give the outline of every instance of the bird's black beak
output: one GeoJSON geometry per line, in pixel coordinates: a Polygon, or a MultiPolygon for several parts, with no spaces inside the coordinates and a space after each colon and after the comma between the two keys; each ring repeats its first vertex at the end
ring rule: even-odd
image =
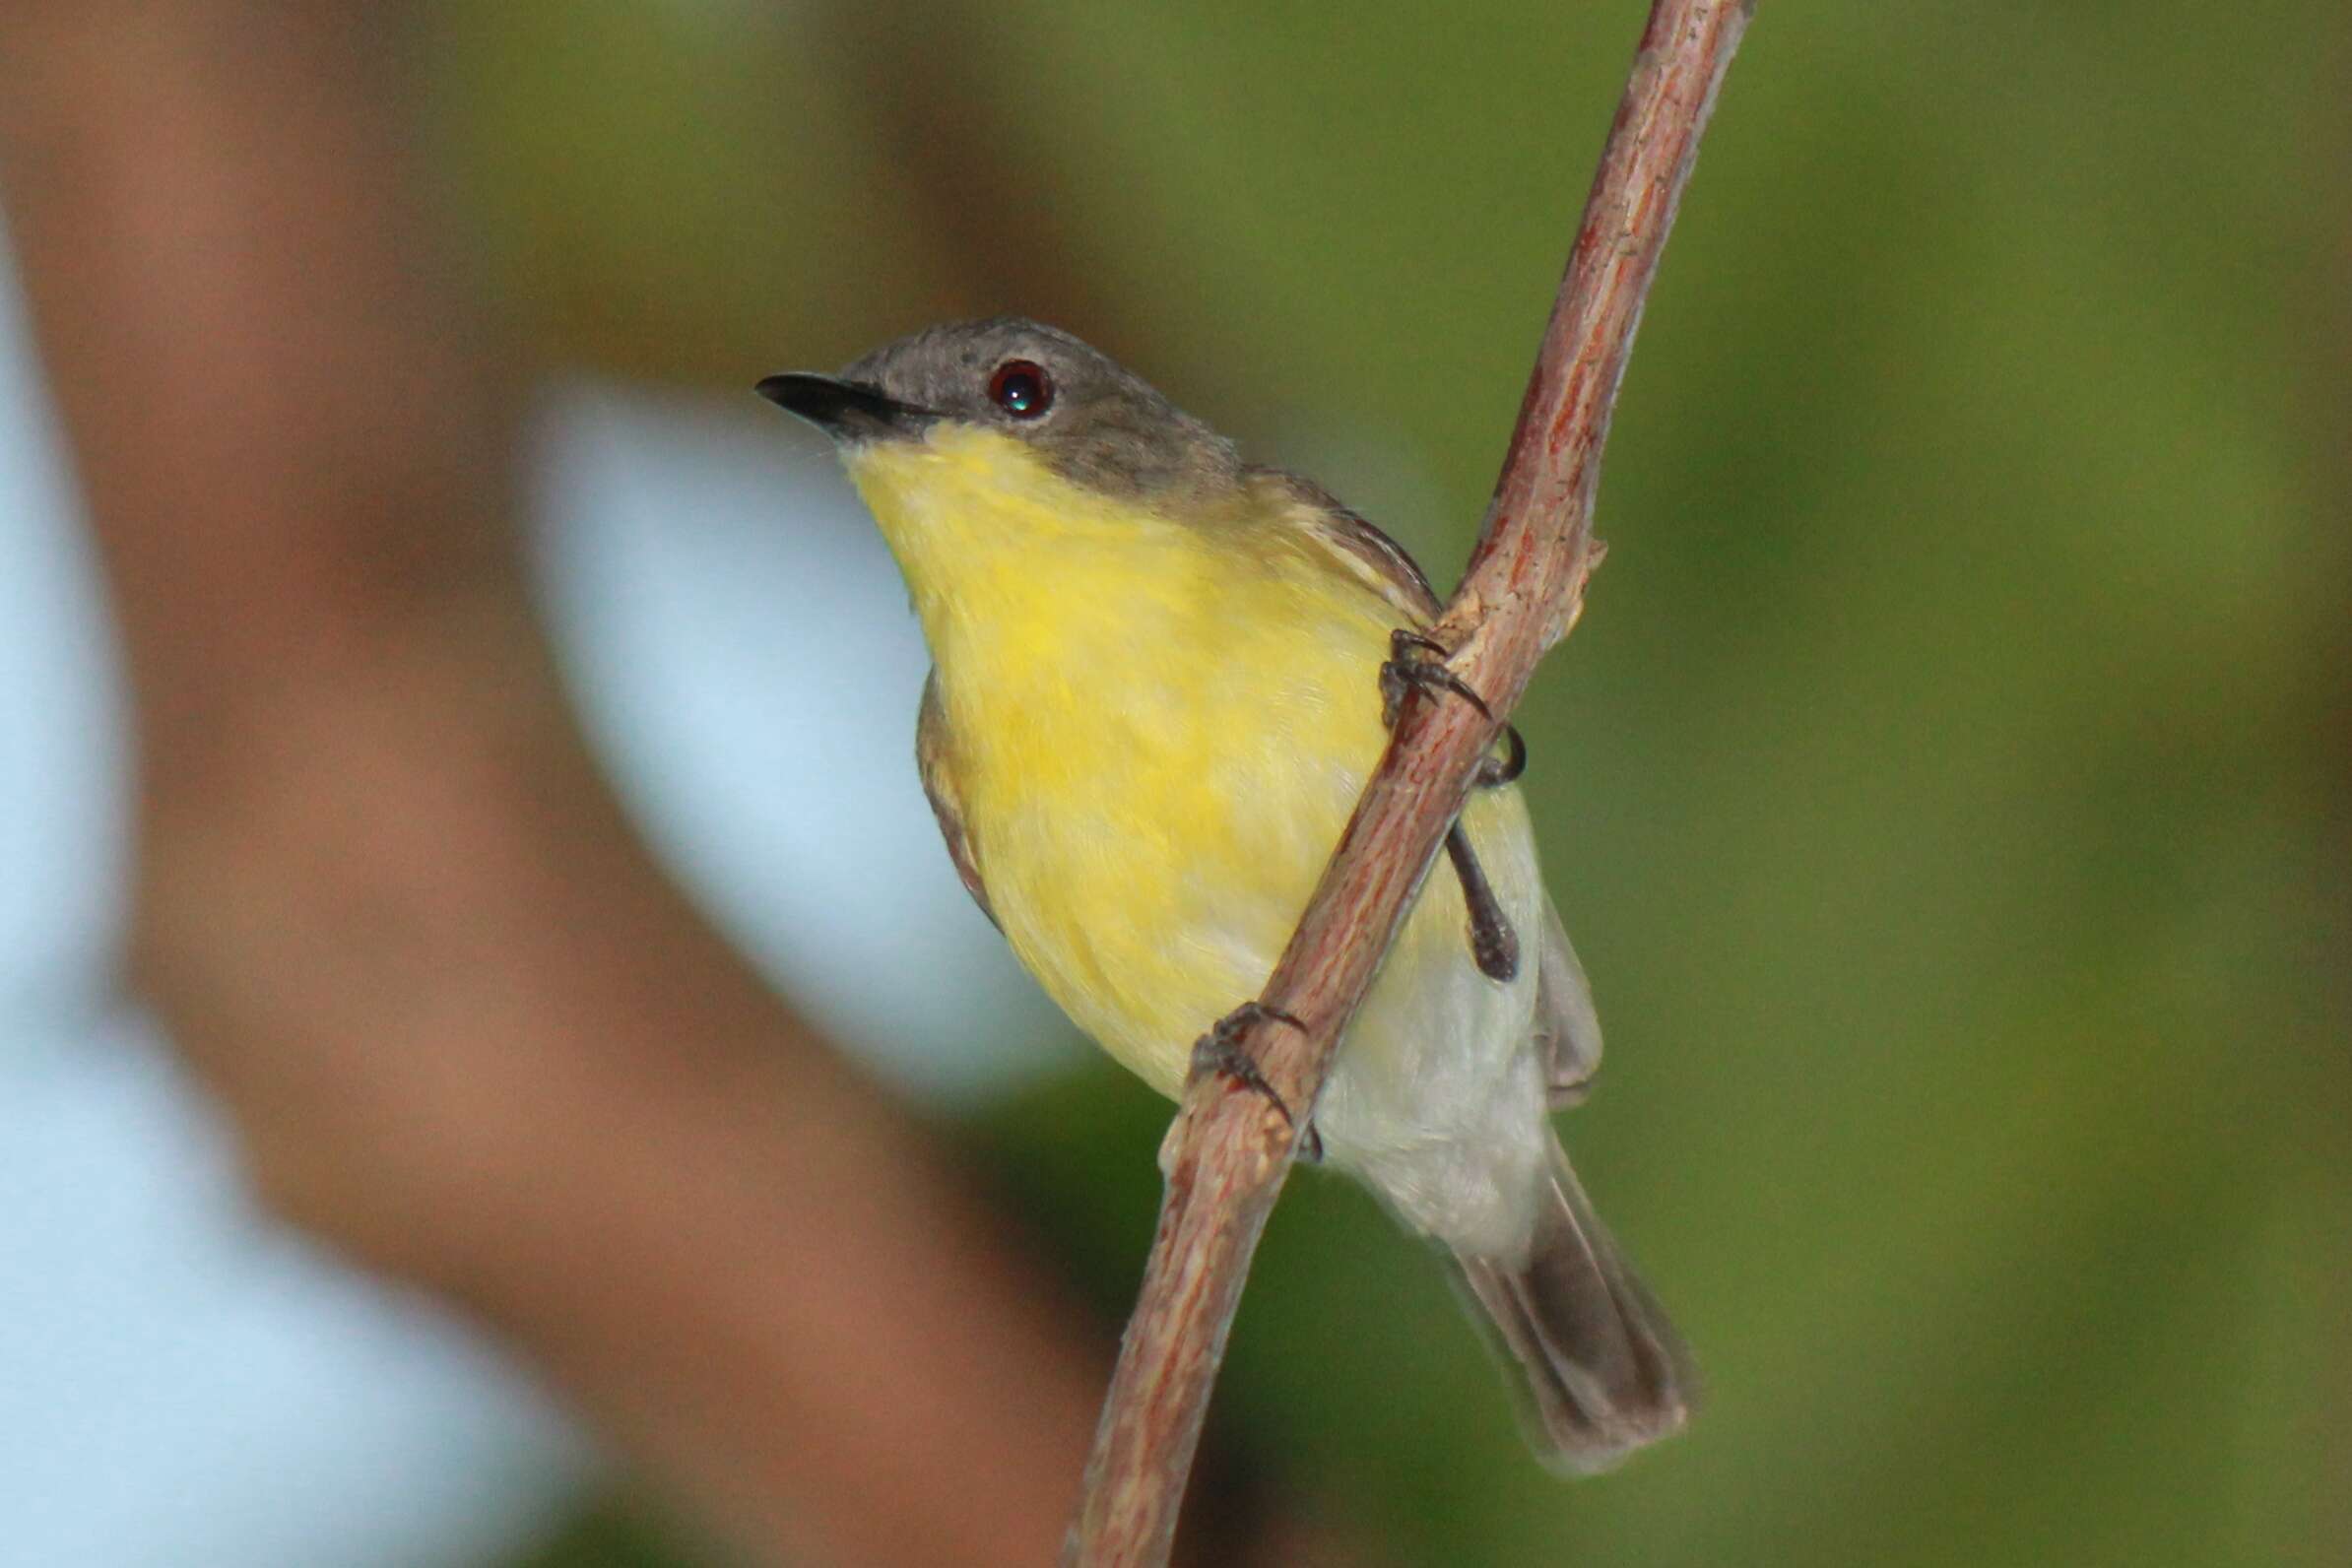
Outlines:
{"type": "Polygon", "coordinates": [[[896,401],[874,386],[817,374],[795,372],[768,376],[756,384],[758,394],[837,438],[854,440],[918,435],[937,416],[931,411],[896,401]]]}

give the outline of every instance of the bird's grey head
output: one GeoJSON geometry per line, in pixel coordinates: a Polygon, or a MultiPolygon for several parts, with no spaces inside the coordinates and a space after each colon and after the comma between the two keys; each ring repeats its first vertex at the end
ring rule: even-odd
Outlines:
{"type": "Polygon", "coordinates": [[[848,365],[837,378],[789,373],[761,381],[760,393],[846,442],[921,437],[941,419],[1000,430],[1026,443],[1062,476],[1089,490],[1145,502],[1205,497],[1240,484],[1242,468],[1234,446],[1115,361],[1069,333],[1024,318],[1002,317],[934,326],[876,350],[848,365]]]}

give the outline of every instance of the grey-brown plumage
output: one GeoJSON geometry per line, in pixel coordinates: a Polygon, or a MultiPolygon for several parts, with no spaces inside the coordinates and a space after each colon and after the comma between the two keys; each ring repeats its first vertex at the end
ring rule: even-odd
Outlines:
{"type": "Polygon", "coordinates": [[[1028,441],[1064,476],[1085,488],[1124,498],[1165,498],[1173,505],[1235,486],[1244,472],[1236,447],[1106,356],[1066,332],[1024,318],[1004,317],[930,328],[868,355],[843,369],[842,380],[877,386],[894,400],[943,416],[991,425],[1028,441]],[[989,401],[988,387],[997,366],[1024,359],[1048,369],[1056,392],[1051,416],[1035,420],[1013,419],[989,401]]]}
{"type": "Polygon", "coordinates": [[[1523,1409],[1533,1442],[1555,1468],[1576,1474],[1606,1469],[1627,1454],[1681,1428],[1694,1393],[1687,1353],[1665,1314],[1598,1218],[1565,1157],[1555,1143],[1549,1185],[1539,1207],[1528,1258],[1520,1266],[1458,1251],[1453,1258],[1459,1280],[1491,1323],[1500,1354],[1519,1364],[1527,1397],[1523,1409]]]}

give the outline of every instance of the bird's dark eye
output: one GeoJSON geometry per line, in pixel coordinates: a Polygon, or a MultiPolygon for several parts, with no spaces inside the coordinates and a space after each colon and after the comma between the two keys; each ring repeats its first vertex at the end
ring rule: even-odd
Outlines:
{"type": "Polygon", "coordinates": [[[988,389],[989,400],[1016,419],[1032,419],[1044,414],[1051,405],[1054,394],[1052,382],[1044,368],[1032,361],[1014,359],[999,366],[992,375],[988,389]]]}

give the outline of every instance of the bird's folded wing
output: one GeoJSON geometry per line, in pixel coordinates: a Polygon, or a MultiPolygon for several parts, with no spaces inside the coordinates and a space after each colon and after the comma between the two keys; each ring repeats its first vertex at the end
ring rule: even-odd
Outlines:
{"type": "Polygon", "coordinates": [[[1250,484],[1276,494],[1287,503],[1286,514],[1301,529],[1324,544],[1403,614],[1405,623],[1416,627],[1428,625],[1444,608],[1428,579],[1407,552],[1388,535],[1310,480],[1279,469],[1259,468],[1250,470],[1250,484]]]}
{"type": "Polygon", "coordinates": [[[949,739],[935,671],[927,680],[920,708],[915,746],[921,782],[961,882],[982,912],[1002,929],[994,913],[964,822],[962,801],[947,760],[949,739]]]}
{"type": "Polygon", "coordinates": [[[1580,1104],[1601,1065],[1602,1046],[1601,1029],[1587,978],[1556,910],[1547,897],[1540,949],[1535,1017],[1535,1045],[1544,1068],[1548,1104],[1554,1111],[1580,1104]]]}

